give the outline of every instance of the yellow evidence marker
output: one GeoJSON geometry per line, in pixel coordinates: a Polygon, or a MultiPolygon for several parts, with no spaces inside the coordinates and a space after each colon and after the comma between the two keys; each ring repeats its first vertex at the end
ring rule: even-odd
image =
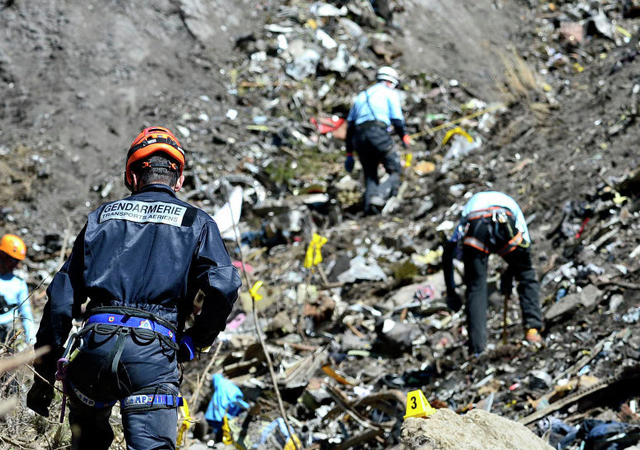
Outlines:
{"type": "Polygon", "coordinates": [[[425,396],[421,390],[415,390],[411,391],[407,394],[407,400],[406,413],[403,419],[406,419],[412,417],[427,417],[431,415],[437,411],[430,405],[425,396]]]}

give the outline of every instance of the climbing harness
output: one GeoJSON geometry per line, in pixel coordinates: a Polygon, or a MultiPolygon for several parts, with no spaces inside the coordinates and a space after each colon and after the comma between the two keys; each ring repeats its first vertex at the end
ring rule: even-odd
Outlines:
{"type": "MultiPolygon", "coordinates": [[[[72,335],[63,355],[57,362],[56,380],[61,381],[63,386],[63,396],[60,423],[64,420],[67,396],[71,393],[84,405],[95,408],[105,408],[112,407],[118,400],[106,402],[96,400],[89,397],[82,392],[68,380],[67,371],[69,364],[77,357],[83,344],[83,337],[91,331],[99,335],[110,336],[118,336],[109,357],[111,361],[110,371],[117,377],[117,370],[125,345],[126,337],[133,335],[140,339],[150,342],[158,338],[176,352],[179,347],[176,341],[176,332],[171,324],[144,311],[127,307],[100,307],[94,309],[92,315],[87,319],[83,328],[78,332],[72,335]]],[[[182,397],[164,393],[159,393],[155,389],[148,392],[142,392],[120,399],[122,407],[141,409],[148,409],[163,406],[169,408],[178,407],[184,403],[182,397]]]]}
{"type": "Polygon", "coordinates": [[[519,247],[527,248],[530,244],[525,241],[522,232],[517,229],[515,233],[512,224],[514,216],[512,212],[506,208],[497,206],[475,211],[474,211],[467,216],[467,223],[464,232],[463,245],[467,245],[487,254],[493,253],[486,243],[472,235],[468,235],[470,228],[471,222],[478,220],[482,220],[486,223],[491,223],[494,227],[488,227],[490,244],[495,245],[499,236],[502,234],[501,229],[506,227],[508,239],[506,244],[494,252],[500,256],[504,256],[512,252],[519,247]]]}
{"type": "Polygon", "coordinates": [[[98,324],[104,324],[122,327],[133,328],[138,328],[150,330],[167,337],[174,342],[176,341],[175,332],[163,325],[147,318],[137,317],[128,315],[112,313],[101,313],[90,316],[85,325],[98,324]]]}
{"type": "Polygon", "coordinates": [[[79,351],[77,347],[71,352],[71,356],[67,357],[70,350],[71,349],[77,335],[73,334],[70,340],[70,343],[65,350],[64,354],[57,362],[57,370],[55,374],[55,378],[57,381],[61,381],[63,394],[61,410],[59,422],[63,423],[66,410],[66,405],[67,395],[69,391],[69,384],[67,378],[67,368],[69,363],[78,355],[79,351]]]}

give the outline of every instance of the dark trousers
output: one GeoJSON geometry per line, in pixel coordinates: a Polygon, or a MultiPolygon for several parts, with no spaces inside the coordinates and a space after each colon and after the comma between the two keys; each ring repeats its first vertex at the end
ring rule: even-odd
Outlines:
{"type": "Polygon", "coordinates": [[[363,170],[365,181],[364,210],[366,214],[380,212],[381,205],[372,205],[372,197],[379,197],[385,201],[391,197],[396,195],[400,184],[400,177],[401,167],[399,154],[394,149],[393,140],[385,128],[377,125],[363,129],[356,128],[354,140],[354,147],[358,154],[363,170]],[[380,185],[378,175],[378,166],[382,163],[390,178],[380,185]]]}
{"type": "Polygon", "coordinates": [[[4,325],[0,325],[0,344],[4,344],[8,340],[9,332],[11,325],[12,324],[8,324],[4,325]]]}
{"type": "MultiPolygon", "coordinates": [[[[470,349],[472,353],[480,353],[485,349],[487,340],[486,328],[488,301],[486,278],[487,274],[488,254],[465,244],[463,252],[463,259],[465,271],[466,297],[466,310],[470,349]]],[[[541,329],[543,325],[542,316],[539,300],[539,286],[532,263],[529,248],[518,247],[513,251],[503,256],[508,265],[507,271],[518,283],[517,287],[523,319],[525,329],[532,328],[541,329]]],[[[511,237],[502,230],[494,232],[496,228],[494,222],[477,220],[472,222],[467,234],[485,243],[492,252],[503,247],[511,237]]],[[[512,220],[510,224],[515,228],[512,220]]]]}
{"type": "MultiPolygon", "coordinates": [[[[106,403],[123,399],[131,395],[145,394],[149,395],[158,394],[178,395],[179,374],[174,350],[153,336],[148,339],[132,335],[127,328],[124,335],[120,337],[123,345],[119,356],[118,334],[102,334],[90,332],[85,335],[78,355],[68,366],[68,379],[81,394],[86,397],[84,401],[72,391],[69,396],[69,418],[72,434],[72,449],[85,450],[108,450],[115,435],[109,423],[112,407],[87,406],[87,399],[106,403]]],[[[137,405],[129,406],[121,403],[121,409],[125,439],[129,450],[156,449],[175,449],[177,429],[177,407],[164,405],[145,406],[137,405]]]]}
{"type": "MultiPolygon", "coordinates": [[[[134,412],[122,410],[122,419],[124,434],[128,450],[165,449],[176,449],[177,425],[178,416],[176,408],[134,412]]],[[[72,433],[72,449],[85,449],[108,450],[114,438],[114,434],[109,421],[112,408],[92,408],[77,404],[77,402],[70,402],[70,409],[69,420],[72,433]]]]}

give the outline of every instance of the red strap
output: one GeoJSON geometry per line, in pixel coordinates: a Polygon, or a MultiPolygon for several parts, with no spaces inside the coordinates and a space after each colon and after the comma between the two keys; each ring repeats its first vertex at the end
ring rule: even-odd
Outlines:
{"type": "Polygon", "coordinates": [[[467,216],[467,221],[475,220],[485,218],[492,217],[494,213],[499,211],[504,212],[509,216],[513,217],[513,213],[509,210],[503,207],[496,206],[480,210],[474,211],[467,216]]]}
{"type": "Polygon", "coordinates": [[[504,247],[497,252],[498,255],[503,256],[504,256],[515,250],[523,241],[523,236],[521,232],[519,231],[504,247]]]}
{"type": "Polygon", "coordinates": [[[474,237],[465,237],[463,240],[463,245],[467,245],[476,249],[484,253],[489,254],[490,252],[488,248],[481,241],[474,237]]]}

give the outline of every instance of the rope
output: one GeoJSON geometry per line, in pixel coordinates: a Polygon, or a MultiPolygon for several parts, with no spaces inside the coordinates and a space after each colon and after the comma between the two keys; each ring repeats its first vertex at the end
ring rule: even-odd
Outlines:
{"type": "Polygon", "coordinates": [[[484,114],[498,109],[507,106],[503,103],[501,103],[485,109],[457,119],[452,121],[447,122],[443,124],[412,134],[410,137],[412,139],[423,136],[423,135],[430,134],[443,129],[448,128],[468,119],[471,119],[484,114]]]}
{"type": "MultiPolygon", "coordinates": [[[[255,306],[255,297],[251,294],[252,304],[252,311],[254,318],[254,323],[256,334],[257,334],[266,359],[282,417],[291,436],[295,435],[294,431],[287,419],[286,413],[280,392],[278,388],[277,379],[271,358],[267,349],[259,326],[258,317],[258,313],[255,306]]],[[[232,208],[230,208],[230,213],[233,225],[234,234],[238,248],[243,270],[242,270],[248,290],[253,284],[246,268],[244,255],[242,249],[241,241],[233,214],[232,208]]],[[[231,206],[228,190],[225,187],[221,189],[224,193],[226,201],[231,206]]],[[[295,439],[292,439],[296,450],[301,450],[295,439]]]]}

